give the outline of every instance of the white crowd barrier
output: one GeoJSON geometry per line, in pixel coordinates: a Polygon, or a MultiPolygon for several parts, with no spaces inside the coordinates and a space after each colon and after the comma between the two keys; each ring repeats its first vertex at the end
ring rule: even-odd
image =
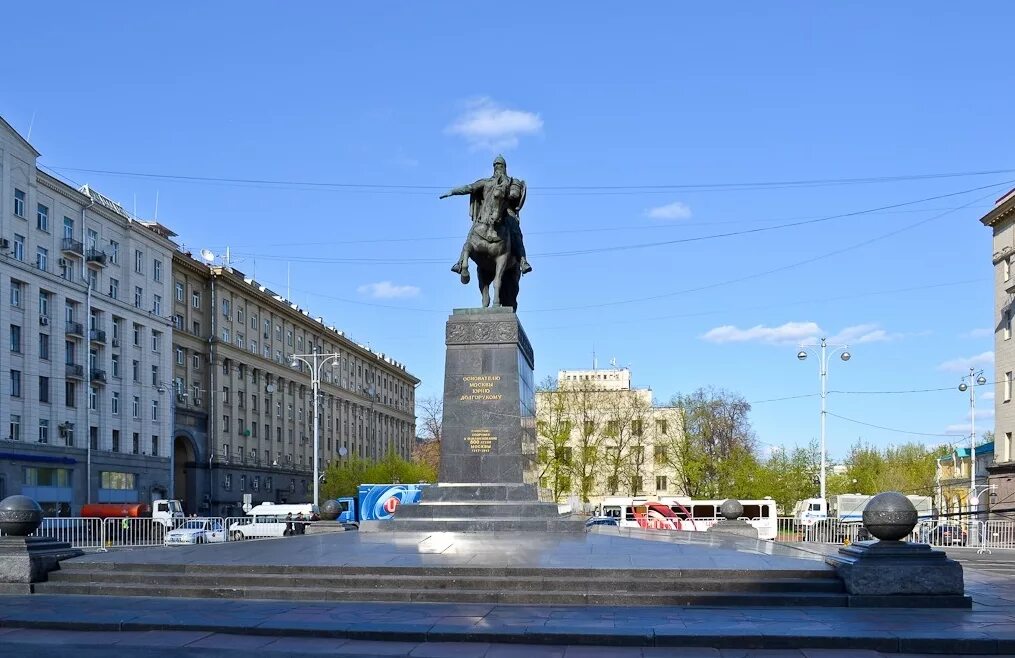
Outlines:
{"type": "MultiPolygon", "coordinates": [[[[942,518],[919,522],[907,540],[943,548],[968,546],[984,549],[1015,549],[1015,521],[973,521],[955,518],[942,518]]],[[[790,542],[813,542],[843,544],[872,539],[860,522],[843,522],[832,519],[821,520],[809,526],[801,525],[794,517],[778,517],[777,541],[790,542]]]]}

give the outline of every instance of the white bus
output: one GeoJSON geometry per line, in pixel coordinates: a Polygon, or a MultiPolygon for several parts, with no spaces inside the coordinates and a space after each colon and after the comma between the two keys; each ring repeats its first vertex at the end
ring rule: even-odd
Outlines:
{"type": "MultiPolygon", "coordinates": [[[[656,500],[645,497],[634,498],[608,497],[597,508],[598,515],[616,518],[620,527],[630,527],[665,530],[704,531],[722,519],[719,509],[724,500],[694,500],[684,497],[660,497],[656,500]]],[[[775,540],[777,534],[777,513],[775,501],[770,499],[740,501],[744,508],[743,518],[759,531],[759,539],[775,540]]]]}

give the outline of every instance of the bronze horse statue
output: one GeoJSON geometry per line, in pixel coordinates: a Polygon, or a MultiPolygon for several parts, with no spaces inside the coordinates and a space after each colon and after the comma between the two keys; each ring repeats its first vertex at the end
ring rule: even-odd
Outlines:
{"type": "Polygon", "coordinates": [[[463,285],[471,281],[467,263],[471,260],[477,265],[479,286],[482,296],[483,307],[505,306],[517,311],[517,300],[521,275],[532,270],[526,259],[519,215],[526,198],[526,183],[522,180],[506,176],[506,162],[499,155],[494,161],[494,176],[457,188],[441,196],[442,199],[454,195],[470,195],[470,214],[472,225],[459,259],[451,269],[460,275],[463,285]]]}

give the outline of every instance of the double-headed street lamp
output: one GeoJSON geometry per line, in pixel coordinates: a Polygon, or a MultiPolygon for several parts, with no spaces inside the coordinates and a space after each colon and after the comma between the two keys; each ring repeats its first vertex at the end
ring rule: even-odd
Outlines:
{"type": "MultiPolygon", "coordinates": [[[[978,498],[976,491],[975,430],[975,386],[981,386],[987,383],[982,370],[978,371],[971,367],[968,375],[962,377],[962,383],[958,386],[959,391],[964,392],[968,390],[969,394],[970,414],[970,486],[968,498],[969,502],[968,506],[972,523],[977,520],[978,498]]],[[[975,524],[970,526],[975,529],[975,524]]]]}
{"type": "Polygon", "coordinates": [[[797,357],[801,361],[806,360],[810,353],[806,348],[820,348],[819,366],[821,409],[820,416],[820,497],[824,506],[826,499],[826,421],[827,371],[830,358],[839,352],[841,361],[848,361],[851,357],[847,345],[838,345],[828,346],[825,338],[821,338],[820,344],[806,344],[799,346],[803,348],[798,352],[797,357]],[[832,348],[829,353],[828,347],[832,348]]]}
{"type": "Polygon", "coordinates": [[[299,366],[301,362],[309,366],[313,393],[314,419],[314,439],[313,448],[314,452],[313,459],[314,471],[313,475],[314,487],[313,503],[316,508],[319,502],[319,391],[322,371],[324,366],[331,362],[332,367],[337,367],[340,363],[341,355],[337,353],[320,353],[316,345],[311,354],[291,354],[291,366],[295,368],[299,366]]]}

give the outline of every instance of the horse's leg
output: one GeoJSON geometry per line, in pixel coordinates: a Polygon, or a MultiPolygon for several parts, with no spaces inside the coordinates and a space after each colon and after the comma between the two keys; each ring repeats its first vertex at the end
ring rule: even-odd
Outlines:
{"type": "Polygon", "coordinates": [[[490,304],[490,296],[489,291],[491,279],[489,268],[477,262],[477,267],[478,281],[482,297],[482,304],[484,308],[488,307],[490,304]]]}
{"type": "Polygon", "coordinates": [[[494,293],[493,298],[493,306],[501,306],[501,289],[505,270],[510,257],[510,253],[505,253],[497,256],[495,263],[495,270],[493,278],[494,293]]]}

